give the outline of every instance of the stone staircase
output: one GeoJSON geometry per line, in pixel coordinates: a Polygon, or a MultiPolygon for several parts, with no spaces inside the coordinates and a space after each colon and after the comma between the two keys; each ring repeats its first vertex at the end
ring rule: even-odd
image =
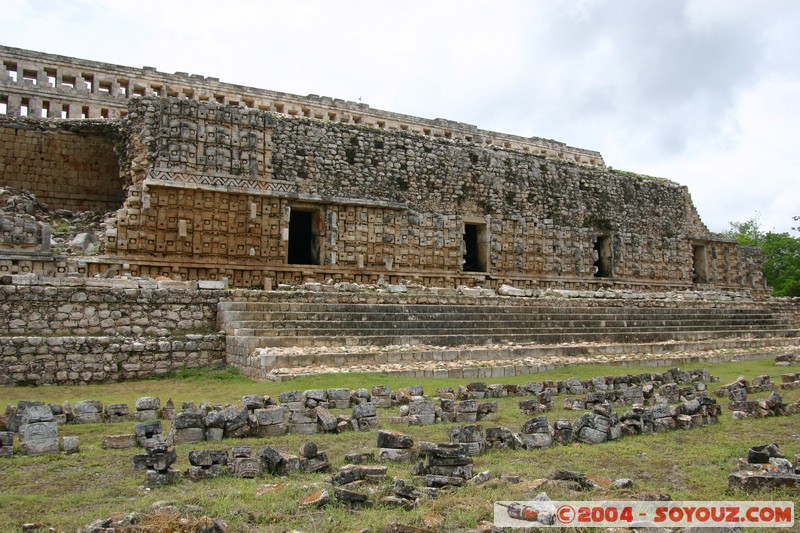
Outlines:
{"type": "Polygon", "coordinates": [[[746,340],[758,340],[758,346],[793,343],[800,333],[766,306],[755,302],[640,301],[632,304],[618,301],[588,300],[542,300],[495,297],[450,299],[438,303],[432,298],[397,297],[349,299],[320,294],[288,301],[276,298],[265,301],[226,301],[219,304],[218,319],[227,336],[227,363],[236,365],[255,377],[262,377],[274,369],[316,365],[337,366],[408,361],[397,346],[416,346],[412,360],[447,360],[469,358],[511,358],[552,352],[555,345],[566,355],[576,352],[568,346],[593,345],[600,352],[624,345],[630,353],[643,345],[671,345],[685,349],[695,344],[701,349],[708,349],[709,341],[739,347],[746,345],[746,340]]]}

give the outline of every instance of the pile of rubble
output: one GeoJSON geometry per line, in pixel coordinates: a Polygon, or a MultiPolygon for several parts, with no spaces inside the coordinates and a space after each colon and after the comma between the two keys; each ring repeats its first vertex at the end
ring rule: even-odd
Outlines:
{"type": "Polygon", "coordinates": [[[450,433],[451,441],[457,439],[464,442],[454,442],[447,444],[440,444],[426,443],[420,450],[426,460],[416,464],[411,474],[420,479],[424,487],[424,494],[436,496],[439,490],[448,487],[461,487],[469,480],[473,478],[473,460],[471,456],[482,452],[485,447],[485,444],[477,426],[467,426],[463,428],[456,428],[450,433]]]}
{"type": "Polygon", "coordinates": [[[778,444],[772,443],[753,447],[749,449],[747,458],[739,458],[737,470],[728,477],[729,488],[742,490],[747,492],[765,489],[800,489],[800,454],[794,456],[794,462],[788,460],[780,450],[778,444]]]}
{"type": "Polygon", "coordinates": [[[732,401],[728,403],[728,408],[733,410],[733,418],[737,420],[751,418],[761,418],[773,416],[788,416],[800,411],[800,401],[790,404],[784,403],[782,396],[774,391],[767,399],[752,400],[732,401]]]}
{"type": "Polygon", "coordinates": [[[775,357],[776,365],[781,366],[789,366],[793,364],[800,364],[800,352],[793,353],[789,353],[779,355],[775,357]]]}
{"type": "Polygon", "coordinates": [[[0,243],[5,242],[13,246],[18,246],[23,243],[34,245],[40,251],[48,251],[58,255],[69,255],[73,256],[94,255],[102,252],[102,240],[100,236],[105,234],[105,225],[110,213],[88,211],[84,212],[74,212],[63,209],[53,211],[39,201],[34,194],[3,185],[0,189],[0,243]],[[29,235],[33,236],[31,244],[24,240],[29,235]]]}
{"type": "Polygon", "coordinates": [[[146,452],[145,454],[138,454],[133,457],[134,468],[139,471],[146,470],[146,485],[153,488],[160,487],[174,483],[178,478],[181,473],[171,468],[177,459],[177,454],[174,448],[168,445],[166,440],[161,433],[156,433],[142,441],[146,452]]]}
{"type": "Polygon", "coordinates": [[[740,376],[733,382],[720,387],[715,394],[720,397],[727,397],[732,402],[737,402],[747,400],[747,394],[752,393],[773,391],[776,388],[769,375],[755,376],[752,380],[747,380],[744,376],[740,376]]]}
{"type": "Polygon", "coordinates": [[[78,453],[80,442],[78,437],[66,436],[59,439],[58,425],[62,422],[60,415],[54,414],[54,409],[49,405],[36,401],[20,401],[17,406],[9,406],[4,417],[0,417],[0,457],[12,457],[14,452],[14,439],[15,433],[19,435],[20,448],[25,455],[32,456],[38,456],[58,453],[63,450],[67,454],[78,453]]]}
{"type": "Polygon", "coordinates": [[[781,374],[781,383],[780,388],[783,390],[792,390],[800,388],[800,372],[792,372],[794,373],[781,374]]]}

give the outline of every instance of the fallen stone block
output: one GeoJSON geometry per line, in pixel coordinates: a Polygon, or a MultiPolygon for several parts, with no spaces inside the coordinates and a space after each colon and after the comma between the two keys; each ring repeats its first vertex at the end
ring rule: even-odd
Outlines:
{"type": "Polygon", "coordinates": [[[379,430],[377,433],[377,446],[380,448],[392,448],[401,449],[413,447],[414,442],[412,437],[396,431],[388,430],[379,430]]]}
{"type": "Polygon", "coordinates": [[[227,465],[229,460],[227,451],[223,450],[194,450],[189,452],[188,457],[189,461],[192,466],[209,467],[216,464],[221,465],[227,465]]]}
{"type": "Polygon", "coordinates": [[[215,478],[227,474],[227,466],[219,464],[214,464],[206,467],[198,466],[192,466],[185,471],[184,476],[195,482],[203,480],[215,478]]]}
{"type": "Polygon", "coordinates": [[[73,436],[65,436],[60,440],[62,440],[61,445],[62,450],[67,454],[74,454],[80,452],[80,441],[79,437],[73,436]]]}
{"type": "Polygon", "coordinates": [[[135,411],[150,411],[152,410],[157,411],[161,408],[161,403],[159,398],[155,397],[141,397],[136,399],[135,404],[135,411]]]}
{"type": "Polygon", "coordinates": [[[412,460],[413,454],[411,449],[383,448],[379,448],[379,460],[385,462],[407,462],[412,460]]]}
{"type": "Polygon", "coordinates": [[[334,496],[339,500],[352,504],[365,504],[368,500],[368,496],[364,494],[351,490],[342,487],[334,487],[334,496]]]}
{"type": "Polygon", "coordinates": [[[448,486],[454,486],[459,487],[464,485],[466,481],[460,477],[438,476],[440,475],[427,474],[425,477],[425,485],[429,487],[440,488],[448,486]]]}
{"type": "Polygon", "coordinates": [[[302,467],[304,472],[308,473],[321,472],[329,469],[331,465],[326,452],[318,452],[315,456],[306,458],[302,467]]]}
{"type": "Polygon", "coordinates": [[[336,416],[332,414],[329,410],[321,406],[315,408],[318,424],[320,430],[325,433],[338,433],[338,420],[336,416]]]}
{"type": "Polygon", "coordinates": [[[129,408],[127,404],[110,404],[105,406],[105,415],[108,421],[113,423],[129,421],[130,417],[129,408]]]}
{"type": "Polygon", "coordinates": [[[361,452],[359,453],[349,454],[345,456],[345,462],[356,465],[375,461],[375,454],[372,452],[361,452]]]}
{"type": "Polygon", "coordinates": [[[171,470],[160,471],[152,470],[148,470],[146,473],[145,483],[148,487],[157,488],[173,484],[176,482],[180,474],[179,472],[171,470]]]}
{"type": "Polygon", "coordinates": [[[137,438],[135,434],[126,434],[122,435],[107,435],[102,438],[101,449],[126,449],[136,447],[138,443],[137,438]]]}
{"type": "Polygon", "coordinates": [[[81,424],[94,423],[101,423],[102,419],[103,405],[101,401],[97,400],[83,400],[75,403],[72,409],[75,423],[81,424]]]}
{"type": "Polygon", "coordinates": [[[800,489],[800,475],[771,472],[751,472],[741,471],[730,474],[728,480],[728,485],[731,490],[741,490],[747,492],[755,491],[783,489],[796,490],[800,489]]]}
{"type": "Polygon", "coordinates": [[[270,407],[259,408],[254,410],[253,415],[254,415],[258,426],[267,426],[279,424],[283,424],[285,419],[286,409],[280,406],[268,406],[270,407]]]}
{"type": "Polygon", "coordinates": [[[170,435],[172,439],[173,444],[187,444],[201,442],[205,441],[205,429],[200,427],[187,427],[189,428],[173,429],[170,435]]]}

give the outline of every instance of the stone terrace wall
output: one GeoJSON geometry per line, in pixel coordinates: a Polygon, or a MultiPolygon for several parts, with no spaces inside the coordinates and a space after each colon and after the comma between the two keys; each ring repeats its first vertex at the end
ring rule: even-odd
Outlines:
{"type": "Polygon", "coordinates": [[[106,335],[163,337],[192,333],[212,333],[217,331],[217,303],[224,291],[175,290],[139,287],[137,282],[108,282],[106,287],[93,280],[65,278],[56,285],[0,285],[0,336],[49,335],[86,336],[106,335]],[[72,281],[76,286],[68,286],[72,281]]]}
{"type": "Polygon", "coordinates": [[[0,385],[82,384],[142,379],[164,376],[170,372],[186,368],[198,368],[225,363],[225,344],[224,335],[211,334],[203,335],[191,334],[157,338],[137,337],[32,336],[22,337],[0,337],[0,385]]]}
{"type": "Polygon", "coordinates": [[[798,328],[800,328],[800,298],[794,297],[796,298],[774,298],[770,300],[770,308],[777,312],[781,317],[798,328]]]}
{"type": "Polygon", "coordinates": [[[49,121],[30,119],[10,119],[0,114],[0,184],[31,192],[51,209],[66,209],[74,211],[101,210],[105,211],[119,209],[125,196],[114,146],[114,127],[107,123],[100,123],[92,121],[49,121]]]}
{"type": "Polygon", "coordinates": [[[51,285],[0,285],[0,385],[23,384],[74,384],[139,379],[162,376],[171,371],[225,363],[225,335],[217,333],[216,314],[218,301],[224,291],[173,290],[156,288],[156,282],[117,281],[111,282],[73,278],[51,279],[51,285]]]}

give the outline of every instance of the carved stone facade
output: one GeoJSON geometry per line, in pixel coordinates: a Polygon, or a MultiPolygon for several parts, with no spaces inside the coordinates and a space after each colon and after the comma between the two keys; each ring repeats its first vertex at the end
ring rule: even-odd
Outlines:
{"type": "MultiPolygon", "coordinates": [[[[699,287],[764,292],[758,253],[710,233],[699,218],[687,189],[670,181],[606,169],[600,154],[549,141],[508,136],[448,121],[433,121],[370,109],[365,105],[311,96],[302,97],[230,85],[199,76],[173,75],[0,47],[5,70],[0,75],[0,110],[8,115],[0,121],[0,150],[33,150],[29,137],[66,146],[64,164],[27,165],[14,158],[0,169],[0,184],[31,189],[58,207],[56,191],[93,183],[73,208],[119,206],[106,228],[100,255],[81,259],[77,266],[59,260],[0,259],[0,274],[33,271],[95,275],[110,270],[142,276],[164,275],[176,279],[227,279],[236,286],[251,287],[324,280],[397,283],[408,279],[431,286],[511,284],[522,288],[545,287],[591,290],[607,286],[655,291],[699,287]],[[97,153],[75,183],[66,174],[67,163],[97,153]],[[88,108],[85,120],[72,120],[76,108],[88,108]],[[119,167],[110,164],[115,152],[119,167]]],[[[21,252],[0,240],[0,252],[21,252]]]]}

